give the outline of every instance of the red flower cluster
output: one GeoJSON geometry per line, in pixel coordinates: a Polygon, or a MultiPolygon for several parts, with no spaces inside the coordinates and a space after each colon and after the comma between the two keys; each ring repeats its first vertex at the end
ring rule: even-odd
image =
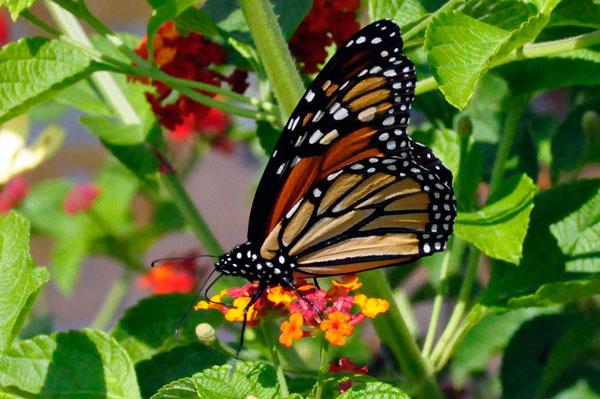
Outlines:
{"type": "Polygon", "coordinates": [[[27,184],[25,178],[22,176],[16,176],[9,181],[4,187],[0,194],[0,214],[6,213],[13,208],[17,206],[26,195],[28,190],[27,184]]]}
{"type": "MultiPolygon", "coordinates": [[[[284,321],[281,325],[281,334],[279,340],[284,346],[291,346],[293,342],[312,335],[319,330],[323,331],[327,340],[334,345],[344,345],[347,337],[353,334],[354,326],[363,322],[367,317],[372,318],[378,314],[387,311],[389,304],[385,299],[369,298],[361,294],[349,295],[349,293],[363,286],[356,275],[347,275],[342,277],[342,281],[333,281],[333,286],[327,291],[322,290],[300,278],[297,282],[298,290],[326,316],[326,320],[321,321],[316,311],[309,303],[298,297],[295,291],[289,287],[285,288],[278,286],[269,287],[256,303],[249,308],[247,319],[249,325],[257,325],[261,318],[273,312],[283,315],[290,315],[289,320],[284,321]],[[354,305],[358,305],[358,312],[352,312],[354,305]]],[[[195,309],[217,309],[223,313],[228,321],[243,321],[243,311],[258,288],[258,284],[250,283],[241,287],[236,287],[229,290],[224,290],[211,298],[211,302],[201,301],[196,305],[195,309]],[[221,304],[224,296],[235,298],[231,307],[221,304]]]]}
{"type": "MultiPolygon", "coordinates": [[[[179,35],[173,22],[168,22],[162,25],[155,36],[153,44],[154,54],[154,61],[162,71],[172,76],[218,86],[225,82],[229,84],[235,92],[242,93],[248,86],[247,79],[247,72],[237,69],[228,77],[209,69],[209,65],[223,65],[226,58],[226,52],[217,44],[197,33],[191,33],[186,37],[179,35]]],[[[199,121],[208,113],[210,108],[183,95],[179,95],[177,99],[171,102],[169,98],[173,90],[162,82],[152,81],[152,85],[156,86],[156,94],[146,93],[155,114],[159,116],[159,122],[168,129],[176,130],[179,125],[189,124],[191,118],[194,124],[199,121]]],[[[136,49],[136,53],[147,60],[148,57],[147,38],[145,37],[136,49]]],[[[134,78],[147,83],[149,78],[134,78]]],[[[202,92],[206,95],[215,96],[211,93],[202,92]]]]}
{"type": "Polygon", "coordinates": [[[327,52],[325,48],[335,42],[339,47],[355,33],[360,29],[360,25],[356,22],[356,12],[360,6],[360,0],[314,0],[311,10],[301,23],[289,42],[290,51],[298,61],[303,63],[301,71],[305,73],[315,73],[319,71],[318,65],[324,63],[327,57],[327,52]]]}
{"type": "MultiPolygon", "coordinates": [[[[368,367],[364,366],[360,368],[348,358],[342,358],[338,360],[338,365],[330,361],[329,372],[337,372],[355,374],[368,374],[368,367]]],[[[339,383],[339,392],[343,393],[349,389],[352,385],[352,380],[347,380],[339,383]]]]}
{"type": "Polygon", "coordinates": [[[75,186],[67,195],[63,201],[63,208],[66,214],[75,214],[89,210],[92,206],[95,200],[100,193],[100,187],[91,183],[84,183],[75,186]]]}
{"type": "MultiPolygon", "coordinates": [[[[188,259],[168,261],[163,262],[158,266],[152,269],[138,280],[137,284],[140,289],[150,289],[153,294],[182,293],[188,293],[193,291],[197,283],[196,262],[197,258],[188,258],[188,259]]],[[[198,254],[197,252],[191,252],[187,256],[194,256],[198,254]]]]}
{"type": "Polygon", "coordinates": [[[191,114],[183,116],[183,122],[176,126],[174,130],[170,131],[171,140],[180,142],[189,139],[194,132],[197,132],[209,140],[210,140],[213,146],[224,151],[228,152],[232,150],[232,143],[224,137],[224,136],[230,125],[230,119],[228,114],[216,108],[210,108],[207,114],[202,117],[198,120],[195,114],[191,114]]]}
{"type": "Polygon", "coordinates": [[[0,10],[0,47],[7,43],[10,39],[10,24],[8,15],[3,11],[5,10],[0,10]]]}

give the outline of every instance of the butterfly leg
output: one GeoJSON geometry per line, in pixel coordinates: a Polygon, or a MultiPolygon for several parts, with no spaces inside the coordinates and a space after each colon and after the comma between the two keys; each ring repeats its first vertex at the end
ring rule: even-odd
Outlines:
{"type": "Polygon", "coordinates": [[[290,287],[305,301],[313,307],[313,308],[317,313],[321,319],[321,320],[325,320],[325,318],[322,313],[315,304],[311,301],[301,292],[298,289],[290,280],[284,277],[282,281],[290,287]]]}
{"type": "Polygon", "coordinates": [[[316,277],[314,278],[313,279],[315,287],[319,290],[321,290],[320,286],[319,285],[316,277]]]}
{"type": "Polygon", "coordinates": [[[248,304],[243,311],[243,321],[240,338],[239,346],[235,354],[229,374],[230,376],[233,372],[236,364],[244,342],[244,335],[247,323],[247,314],[250,308],[260,297],[265,290],[267,286],[260,285],[248,304]]]}

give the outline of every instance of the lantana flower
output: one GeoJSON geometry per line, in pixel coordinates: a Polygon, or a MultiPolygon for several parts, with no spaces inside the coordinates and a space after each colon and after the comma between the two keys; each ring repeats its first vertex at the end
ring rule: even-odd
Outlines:
{"type": "MultiPolygon", "coordinates": [[[[330,363],[329,372],[336,372],[356,374],[368,374],[368,366],[359,367],[348,358],[340,358],[337,365],[333,362],[328,362],[330,363]]],[[[340,394],[348,390],[352,385],[352,381],[350,380],[342,381],[339,385],[339,390],[340,394]]]]}
{"type": "Polygon", "coordinates": [[[311,74],[319,71],[319,64],[323,64],[327,57],[326,47],[330,46],[333,42],[339,47],[355,33],[360,29],[360,25],[356,22],[356,13],[360,5],[360,0],[314,0],[311,10],[303,20],[292,37],[289,41],[289,47],[291,52],[298,61],[302,63],[301,72],[311,74]]]}
{"type": "MultiPolygon", "coordinates": [[[[280,326],[281,334],[279,338],[280,343],[286,346],[292,346],[293,342],[311,336],[324,333],[327,340],[333,345],[344,345],[347,338],[353,334],[355,326],[363,322],[367,317],[371,318],[388,310],[389,304],[384,299],[368,298],[361,294],[352,295],[351,292],[362,286],[356,275],[349,275],[333,282],[333,286],[327,291],[320,289],[302,279],[296,281],[297,289],[325,316],[325,320],[321,320],[317,312],[310,303],[299,297],[295,290],[289,287],[276,286],[268,287],[256,303],[251,306],[247,314],[248,325],[257,325],[262,318],[282,316],[286,318],[280,326]]],[[[196,310],[216,309],[223,313],[228,321],[243,321],[243,311],[258,288],[258,283],[249,283],[241,287],[235,287],[212,297],[210,301],[201,301],[195,306],[196,310]],[[233,305],[225,305],[226,300],[227,296],[233,299],[233,305]]]]}
{"type": "MultiPolygon", "coordinates": [[[[192,292],[196,286],[198,278],[196,271],[196,258],[189,258],[181,260],[171,260],[162,262],[140,278],[138,280],[137,284],[140,289],[150,289],[153,294],[184,293],[192,292]]],[[[216,301],[220,301],[225,292],[219,296],[217,295],[212,298],[216,301]]],[[[198,252],[193,252],[188,255],[193,256],[198,252]]]]}
{"type": "Polygon", "coordinates": [[[15,176],[23,172],[34,168],[54,154],[61,145],[64,139],[64,131],[57,126],[52,125],[41,132],[31,145],[27,145],[30,125],[29,118],[25,115],[21,115],[7,122],[0,127],[0,185],[5,183],[15,176]]]}
{"type": "Polygon", "coordinates": [[[4,214],[18,205],[21,201],[26,195],[28,190],[27,184],[25,178],[21,175],[20,175],[13,178],[4,186],[0,192],[0,214],[4,214]]]}
{"type": "Polygon", "coordinates": [[[98,185],[91,183],[83,183],[75,186],[67,195],[63,201],[63,208],[66,214],[75,214],[87,211],[93,206],[93,204],[100,193],[100,188],[98,185]]]}
{"type": "MultiPolygon", "coordinates": [[[[173,22],[167,22],[161,26],[155,36],[153,41],[154,61],[162,71],[174,77],[200,82],[221,87],[221,83],[228,83],[235,92],[242,93],[248,86],[246,80],[248,72],[241,70],[235,70],[229,77],[208,68],[212,65],[224,65],[227,56],[225,52],[219,45],[200,34],[192,32],[185,36],[180,35],[177,31],[173,22]]],[[[149,82],[148,78],[141,78],[137,77],[133,79],[154,85],[156,94],[150,93],[145,94],[154,112],[159,118],[159,123],[171,131],[176,131],[179,125],[188,124],[193,116],[193,123],[200,122],[209,111],[209,107],[181,94],[175,99],[170,98],[173,90],[162,82],[156,81],[149,82]]],[[[145,37],[134,51],[143,58],[148,59],[147,37],[145,37]]],[[[203,92],[203,94],[214,97],[213,93],[203,92]]]]}
{"type": "Polygon", "coordinates": [[[0,47],[7,43],[10,39],[10,24],[8,15],[4,12],[5,11],[0,9],[0,47]]]}

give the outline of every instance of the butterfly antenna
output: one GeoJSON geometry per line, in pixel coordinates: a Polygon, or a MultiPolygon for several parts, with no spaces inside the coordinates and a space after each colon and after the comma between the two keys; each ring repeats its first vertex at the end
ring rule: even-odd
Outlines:
{"type": "Polygon", "coordinates": [[[176,257],[162,258],[154,260],[151,263],[151,267],[153,267],[158,263],[166,261],[183,260],[191,259],[194,258],[209,257],[213,257],[217,258],[220,256],[214,255],[203,254],[201,255],[196,255],[180,257],[176,257]]]}
{"type": "Polygon", "coordinates": [[[239,346],[236,351],[235,355],[233,359],[230,371],[228,375],[231,376],[233,372],[243,346],[245,330],[247,325],[247,314],[251,306],[258,300],[265,290],[266,286],[260,285],[248,304],[246,306],[243,311],[243,321],[240,338],[239,346]]]}
{"type": "Polygon", "coordinates": [[[175,331],[174,335],[177,340],[179,339],[179,331],[182,324],[189,314],[194,307],[203,290],[207,283],[211,279],[212,275],[217,271],[214,268],[202,285],[197,291],[192,301],[183,316],[179,320],[176,325],[175,331]]]}
{"type": "Polygon", "coordinates": [[[284,277],[282,280],[285,283],[295,291],[300,297],[302,299],[308,303],[317,313],[321,319],[322,321],[326,319],[325,318],[322,313],[315,304],[311,301],[301,292],[298,289],[290,280],[284,277]]]}
{"type": "Polygon", "coordinates": [[[225,303],[219,302],[214,301],[209,298],[208,297],[208,292],[221,277],[223,277],[223,274],[220,274],[218,277],[207,286],[204,292],[204,296],[207,302],[213,303],[214,304],[225,305],[225,303]]]}

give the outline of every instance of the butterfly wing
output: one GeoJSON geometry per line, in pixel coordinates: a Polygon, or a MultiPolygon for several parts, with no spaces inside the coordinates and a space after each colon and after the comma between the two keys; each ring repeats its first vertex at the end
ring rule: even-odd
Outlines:
{"type": "Polygon", "coordinates": [[[402,41],[398,26],[391,21],[383,20],[365,27],[350,39],[331,59],[310,86],[290,118],[268,163],[257,190],[252,207],[248,231],[249,242],[262,243],[284,217],[313,186],[331,173],[345,166],[363,159],[406,150],[400,147],[409,119],[410,104],[414,96],[414,88],[416,81],[414,66],[402,53],[402,41]]]}
{"type": "MultiPolygon", "coordinates": [[[[381,157],[371,157],[346,165],[312,186],[310,191],[292,208],[266,239],[261,249],[261,256],[270,260],[279,250],[297,258],[296,277],[309,276],[325,276],[343,274],[414,261],[419,258],[443,250],[450,235],[456,214],[456,205],[451,186],[445,183],[443,177],[418,161],[407,156],[409,152],[381,157]]],[[[406,146],[411,147],[414,143],[405,135],[406,146]]],[[[443,165],[433,162],[434,170],[436,166],[447,173],[443,165]]]]}

